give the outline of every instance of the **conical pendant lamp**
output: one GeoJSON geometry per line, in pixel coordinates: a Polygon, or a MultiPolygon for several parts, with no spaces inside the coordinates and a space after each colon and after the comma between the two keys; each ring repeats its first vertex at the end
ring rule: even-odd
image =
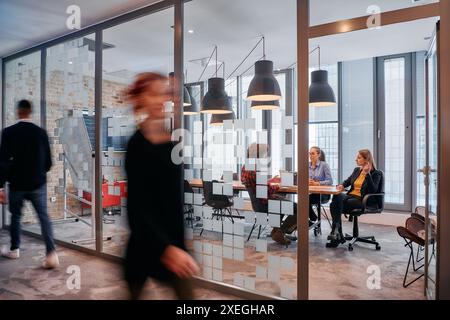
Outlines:
{"type": "Polygon", "coordinates": [[[217,77],[217,45],[214,50],[216,54],[216,68],[215,77],[208,79],[208,90],[202,100],[202,104],[200,112],[207,114],[227,114],[232,112],[232,105],[231,100],[227,94],[225,90],[225,82],[224,78],[217,77]]]}
{"type": "Polygon", "coordinates": [[[247,93],[247,100],[256,101],[273,101],[281,99],[281,92],[279,84],[274,75],[273,68],[273,62],[264,58],[266,57],[265,50],[265,37],[263,36],[261,40],[262,42],[263,56],[263,60],[260,60],[255,63],[255,74],[249,86],[247,93]]]}
{"type": "Polygon", "coordinates": [[[274,110],[279,108],[279,101],[277,100],[273,100],[275,101],[252,101],[251,104],[251,108],[254,110],[274,110]]]}
{"type": "Polygon", "coordinates": [[[223,121],[226,120],[233,120],[235,119],[235,115],[234,112],[230,112],[232,113],[224,114],[214,114],[211,116],[210,125],[215,126],[219,126],[223,125],[223,121]]]}
{"type": "Polygon", "coordinates": [[[281,97],[281,91],[278,82],[275,77],[273,73],[273,62],[269,60],[260,60],[255,63],[255,75],[250,84],[247,93],[247,100],[258,101],[270,101],[279,100],[281,97]]]}
{"type": "MultiPolygon", "coordinates": [[[[191,97],[186,87],[184,85],[183,92],[183,106],[190,106],[191,104],[191,97]]],[[[170,72],[169,75],[169,84],[172,89],[174,86],[174,79],[175,75],[174,72],[170,72]]]]}
{"type": "Polygon", "coordinates": [[[329,84],[328,79],[328,71],[320,69],[320,46],[313,50],[313,51],[318,49],[319,53],[319,70],[311,72],[311,83],[309,89],[309,106],[320,107],[332,106],[336,104],[336,99],[333,90],[329,84]]]}
{"type": "Polygon", "coordinates": [[[192,92],[190,87],[185,87],[185,89],[188,93],[190,98],[190,105],[185,106],[184,109],[184,115],[195,115],[199,114],[198,104],[197,104],[195,99],[192,94],[192,92]]]}

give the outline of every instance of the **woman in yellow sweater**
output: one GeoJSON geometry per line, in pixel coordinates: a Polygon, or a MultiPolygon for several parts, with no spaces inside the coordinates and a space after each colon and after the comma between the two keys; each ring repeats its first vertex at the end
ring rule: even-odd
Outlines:
{"type": "MultiPolygon", "coordinates": [[[[336,187],[343,192],[346,188],[350,187],[347,193],[343,193],[334,196],[330,206],[330,209],[333,221],[331,234],[328,237],[329,243],[327,243],[327,247],[337,247],[340,243],[344,243],[345,239],[342,232],[341,214],[347,214],[356,209],[360,209],[362,206],[362,200],[366,194],[374,193],[377,192],[382,175],[381,171],[377,170],[375,162],[371,152],[367,149],[359,150],[356,159],[357,166],[351,175],[341,184],[336,187]]],[[[368,207],[372,204],[368,203],[368,207]]]]}

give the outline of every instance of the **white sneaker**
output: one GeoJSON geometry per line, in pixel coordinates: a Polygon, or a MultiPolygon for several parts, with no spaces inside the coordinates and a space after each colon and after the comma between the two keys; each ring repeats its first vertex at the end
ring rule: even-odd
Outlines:
{"type": "Polygon", "coordinates": [[[53,251],[46,256],[42,264],[42,267],[46,269],[53,269],[58,267],[59,265],[59,260],[58,256],[55,251],[53,251]]]}
{"type": "Polygon", "coordinates": [[[6,258],[13,259],[18,259],[20,256],[19,249],[11,250],[6,247],[3,247],[1,250],[1,255],[6,258]]]}

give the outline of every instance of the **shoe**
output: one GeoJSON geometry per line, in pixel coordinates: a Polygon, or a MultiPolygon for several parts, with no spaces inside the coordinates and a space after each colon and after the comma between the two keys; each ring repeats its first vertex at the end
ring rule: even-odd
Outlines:
{"type": "Polygon", "coordinates": [[[299,239],[295,236],[289,235],[286,234],[285,237],[287,240],[294,242],[298,240],[299,239]]]}
{"type": "Polygon", "coordinates": [[[335,241],[339,241],[344,238],[342,234],[335,230],[333,230],[330,234],[329,236],[328,234],[327,240],[335,241]]]}
{"type": "Polygon", "coordinates": [[[278,228],[273,228],[271,234],[271,238],[276,242],[283,245],[288,245],[292,242],[290,240],[286,238],[283,232],[278,228]]]}
{"type": "Polygon", "coordinates": [[[45,269],[53,269],[58,267],[59,265],[59,260],[58,256],[55,251],[50,252],[52,253],[47,254],[42,264],[42,267],[45,269]]]}
{"type": "Polygon", "coordinates": [[[11,250],[6,247],[3,247],[1,251],[1,255],[6,258],[11,259],[17,259],[21,256],[20,255],[19,249],[11,250]]]}

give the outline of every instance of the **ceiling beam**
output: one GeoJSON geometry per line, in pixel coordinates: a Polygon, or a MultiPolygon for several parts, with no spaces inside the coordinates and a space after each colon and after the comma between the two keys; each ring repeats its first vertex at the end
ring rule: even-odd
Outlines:
{"type": "MultiPolygon", "coordinates": [[[[439,2],[430,4],[380,13],[380,21],[382,26],[406,22],[438,16],[439,16],[440,9],[439,2]]],[[[373,16],[369,15],[367,16],[359,17],[345,20],[341,20],[334,22],[309,27],[309,39],[320,37],[355,31],[368,29],[367,21],[373,16]]]]}

